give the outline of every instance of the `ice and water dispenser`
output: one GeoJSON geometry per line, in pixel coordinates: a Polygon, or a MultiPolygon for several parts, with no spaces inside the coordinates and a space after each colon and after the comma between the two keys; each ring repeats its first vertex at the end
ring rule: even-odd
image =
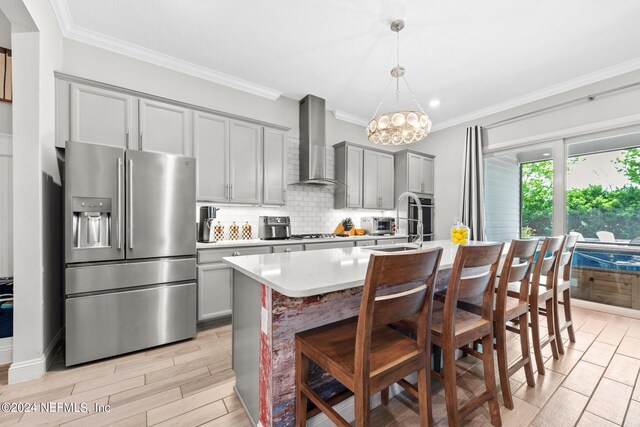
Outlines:
{"type": "Polygon", "coordinates": [[[111,198],[95,198],[73,197],[72,200],[73,222],[73,249],[91,248],[110,247],[111,225],[111,198]]]}

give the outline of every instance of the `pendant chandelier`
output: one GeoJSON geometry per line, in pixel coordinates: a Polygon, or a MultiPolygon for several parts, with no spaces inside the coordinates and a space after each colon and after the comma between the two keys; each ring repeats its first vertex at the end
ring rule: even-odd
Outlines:
{"type": "Polygon", "coordinates": [[[387,89],[394,78],[396,82],[396,98],[395,111],[377,115],[384,102],[384,94],[372,118],[367,127],[368,139],[375,144],[388,145],[399,145],[415,143],[425,138],[429,132],[432,126],[431,121],[418,102],[415,95],[409,86],[404,76],[405,72],[405,68],[400,66],[399,55],[399,33],[405,26],[404,20],[394,20],[391,24],[391,30],[397,34],[397,64],[391,71],[391,76],[387,89]],[[419,110],[399,109],[400,83],[401,77],[404,82],[416,105],[419,110]]]}

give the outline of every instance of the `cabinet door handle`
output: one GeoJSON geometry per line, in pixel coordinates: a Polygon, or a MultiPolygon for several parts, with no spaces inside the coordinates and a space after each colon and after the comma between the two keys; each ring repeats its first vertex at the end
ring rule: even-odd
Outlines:
{"type": "Polygon", "coordinates": [[[129,140],[130,134],[128,129],[126,132],[126,143],[125,148],[129,148],[129,140]]]}
{"type": "Polygon", "coordinates": [[[233,200],[234,197],[233,184],[230,184],[230,194],[229,199],[232,200],[233,200]]]}
{"type": "Polygon", "coordinates": [[[144,132],[140,131],[139,138],[139,144],[138,149],[141,150],[143,149],[143,133],[144,132]]]}
{"type": "Polygon", "coordinates": [[[290,252],[293,250],[290,248],[285,248],[284,252],[290,252]]]}

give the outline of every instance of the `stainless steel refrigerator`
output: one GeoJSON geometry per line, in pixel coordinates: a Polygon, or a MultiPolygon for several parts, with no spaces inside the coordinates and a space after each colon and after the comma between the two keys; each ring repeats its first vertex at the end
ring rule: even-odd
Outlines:
{"type": "Polygon", "coordinates": [[[65,235],[65,288],[66,366],[73,365],[146,348],[195,336],[196,328],[195,192],[195,159],[177,155],[130,150],[101,145],[67,142],[64,159],[65,235]]]}

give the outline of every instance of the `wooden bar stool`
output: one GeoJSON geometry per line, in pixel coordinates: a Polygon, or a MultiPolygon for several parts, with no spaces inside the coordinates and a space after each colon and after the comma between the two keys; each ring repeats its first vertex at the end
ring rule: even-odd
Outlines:
{"type": "MultiPolygon", "coordinates": [[[[469,246],[460,246],[457,251],[444,301],[434,301],[431,329],[431,338],[433,343],[442,349],[444,376],[432,370],[432,378],[444,383],[449,426],[458,426],[463,418],[488,401],[492,425],[501,426],[500,413],[495,379],[493,355],[493,323],[494,285],[503,243],[469,246]],[[457,396],[455,350],[477,340],[481,340],[482,352],[466,347],[466,352],[483,361],[486,391],[460,408],[457,396]],[[478,298],[482,300],[478,315],[464,308],[473,306],[472,311],[477,311],[478,298]]],[[[419,325],[415,318],[399,322],[398,326],[419,335],[419,325]]]]}
{"type": "Polygon", "coordinates": [[[528,320],[529,280],[538,243],[538,240],[523,240],[513,239],[510,248],[505,260],[496,291],[496,300],[494,308],[494,332],[496,340],[495,348],[497,352],[498,368],[502,393],[505,407],[509,409],[514,408],[509,379],[519,369],[524,368],[527,384],[531,387],[535,386],[528,336],[528,320]],[[507,358],[507,343],[506,334],[507,330],[518,333],[520,337],[521,357],[509,365],[507,358]],[[519,283],[520,291],[517,297],[508,296],[508,283],[519,283]],[[524,327],[518,328],[506,324],[514,320],[524,327]]]}
{"type": "MultiPolygon", "coordinates": [[[[529,295],[530,326],[532,331],[532,338],[537,370],[540,375],[545,375],[544,362],[542,358],[542,348],[549,344],[554,358],[559,359],[556,343],[556,338],[553,319],[554,311],[553,301],[555,292],[554,281],[559,269],[559,263],[565,239],[564,235],[554,237],[546,237],[543,241],[537,259],[534,264],[529,295]],[[546,316],[547,322],[548,335],[546,339],[542,340],[540,335],[540,315],[546,316]]],[[[520,283],[508,283],[508,296],[517,297],[521,295],[520,283]]],[[[526,328],[519,323],[519,329],[526,328]]]]}
{"type": "Polygon", "coordinates": [[[309,363],[314,362],[354,394],[356,426],[369,426],[370,396],[388,387],[392,384],[417,371],[418,375],[417,395],[419,404],[421,426],[432,426],[431,393],[428,373],[431,347],[428,331],[430,327],[434,286],[442,252],[441,248],[393,254],[372,254],[369,262],[358,316],[297,334],[296,341],[296,426],[305,426],[307,419],[307,400],[311,400],[331,421],[340,426],[350,426],[341,416],[308,385],[309,363]],[[418,332],[414,340],[387,326],[410,316],[417,316],[418,332]]]}
{"type": "Polygon", "coordinates": [[[571,306],[571,292],[570,288],[571,272],[571,265],[578,239],[578,235],[568,235],[565,237],[564,250],[560,259],[559,268],[562,271],[557,273],[555,286],[556,290],[556,296],[553,301],[555,313],[559,314],[559,309],[558,304],[563,305],[565,317],[565,321],[560,325],[559,315],[554,316],[554,322],[555,334],[557,338],[557,346],[560,354],[564,354],[564,345],[563,347],[561,332],[567,329],[570,342],[575,343],[575,335],[572,321],[571,306]],[[562,303],[558,300],[561,293],[563,298],[562,303]]]}

